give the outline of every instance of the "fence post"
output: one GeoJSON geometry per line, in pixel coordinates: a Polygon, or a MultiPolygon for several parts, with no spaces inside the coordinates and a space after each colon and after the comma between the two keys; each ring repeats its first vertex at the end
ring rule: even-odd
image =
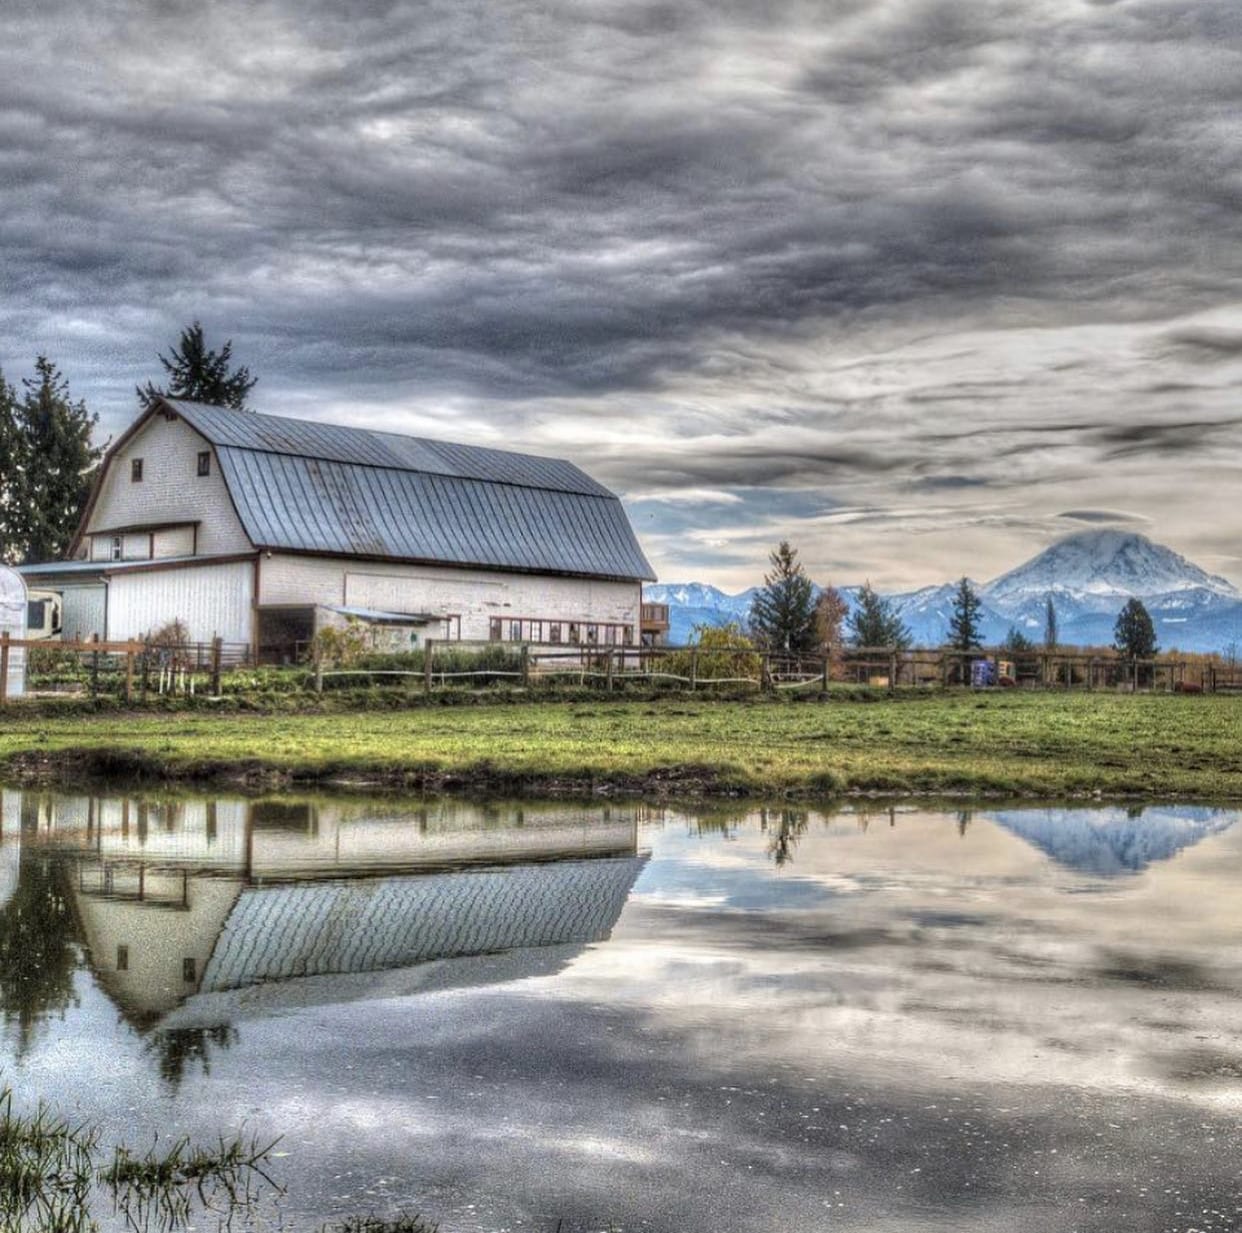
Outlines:
{"type": "MultiPolygon", "coordinates": [[[[91,671],[91,694],[92,698],[97,698],[98,694],[98,682],[99,652],[96,650],[92,652],[91,671]]],[[[93,643],[98,643],[100,636],[96,633],[93,638],[93,643]]]]}
{"type": "Polygon", "coordinates": [[[141,697],[144,705],[147,701],[149,686],[149,642],[144,638],[141,662],[141,678],[140,683],[141,697]]]}
{"type": "Polygon", "coordinates": [[[432,682],[434,639],[426,638],[424,645],[424,693],[429,695],[432,688],[432,682]]]}
{"type": "Polygon", "coordinates": [[[133,694],[134,660],[134,646],[132,642],[127,645],[126,656],[125,683],[125,698],[127,706],[132,704],[133,694]]]}
{"type": "Polygon", "coordinates": [[[831,664],[832,650],[831,643],[825,647],[825,651],[822,668],[821,692],[825,694],[829,693],[829,685],[831,674],[831,664]]]}
{"type": "Polygon", "coordinates": [[[889,691],[893,692],[897,685],[898,657],[895,649],[890,649],[889,660],[889,691]]]}
{"type": "Polygon", "coordinates": [[[211,687],[213,696],[218,696],[221,690],[222,644],[222,638],[216,634],[212,641],[211,664],[211,687]]]}
{"type": "Polygon", "coordinates": [[[10,655],[10,633],[6,630],[0,636],[0,706],[8,701],[8,682],[10,655]]]}
{"type": "Polygon", "coordinates": [[[692,693],[696,688],[697,682],[698,652],[697,648],[691,650],[690,679],[689,688],[692,693]]]}
{"type": "Polygon", "coordinates": [[[530,681],[530,651],[529,644],[524,642],[521,647],[520,657],[521,669],[521,680],[523,688],[528,688],[530,681]]]}
{"type": "Polygon", "coordinates": [[[614,668],[615,648],[609,647],[607,653],[606,673],[607,691],[612,692],[614,684],[614,668]]]}

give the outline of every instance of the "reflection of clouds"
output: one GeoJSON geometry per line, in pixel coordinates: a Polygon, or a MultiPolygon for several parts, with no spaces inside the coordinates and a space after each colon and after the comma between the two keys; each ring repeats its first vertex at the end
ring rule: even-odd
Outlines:
{"type": "MultiPolygon", "coordinates": [[[[132,1099],[134,1134],[173,1118],[180,1132],[240,1125],[286,1133],[281,1179],[291,1184],[290,1214],[320,1221],[356,1212],[362,1194],[380,1211],[421,1210],[462,1233],[508,1227],[637,1227],[766,1233],[777,1227],[930,1233],[1228,1229],[1235,1203],[1240,1095],[1234,1067],[1242,1026],[1237,877],[1242,865],[1242,827],[1226,828],[1124,880],[1069,870],[979,811],[967,819],[908,808],[893,813],[810,815],[791,865],[776,869],[755,818],[723,810],[702,829],[674,810],[641,833],[654,852],[610,940],[587,948],[563,971],[509,985],[433,991],[350,1006],[311,1006],[242,1025],[240,1041],[214,1061],[211,1076],[187,1076],[179,1104],[132,1099]],[[677,891],[697,867],[702,898],[677,891]]],[[[59,1076],[85,1114],[111,1112],[125,1083],[97,1050],[67,1049],[59,1076]]]]}

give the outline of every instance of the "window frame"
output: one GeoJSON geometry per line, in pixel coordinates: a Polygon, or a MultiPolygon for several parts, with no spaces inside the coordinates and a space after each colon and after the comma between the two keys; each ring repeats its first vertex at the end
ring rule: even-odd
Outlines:
{"type": "Polygon", "coordinates": [[[144,482],[144,457],[135,457],[131,459],[131,483],[140,483],[144,482]]]}
{"type": "Polygon", "coordinates": [[[211,450],[197,452],[196,465],[196,476],[200,478],[211,476],[211,450]]]}

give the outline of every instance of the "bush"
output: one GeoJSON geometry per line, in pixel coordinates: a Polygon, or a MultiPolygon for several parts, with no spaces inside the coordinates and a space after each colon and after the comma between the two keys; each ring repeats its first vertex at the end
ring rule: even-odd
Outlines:
{"type": "Polygon", "coordinates": [[[760,683],[762,668],[762,659],[754,644],[735,623],[720,627],[696,626],[693,648],[674,653],[664,658],[659,665],[660,670],[689,678],[694,667],[697,681],[725,680],[745,677],[760,683]]]}

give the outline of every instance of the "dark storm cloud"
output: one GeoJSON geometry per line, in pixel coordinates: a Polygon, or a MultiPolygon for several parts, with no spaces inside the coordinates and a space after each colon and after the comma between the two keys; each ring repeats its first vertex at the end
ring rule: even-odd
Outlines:
{"type": "Polygon", "coordinates": [[[849,485],[886,482],[919,493],[1083,478],[1094,461],[1187,455],[1221,413],[1191,367],[1207,359],[1219,375],[1242,353],[1242,326],[1194,318],[1237,300],[1242,264],[1236,47],[1242,14],[1230,0],[1141,0],[1108,6],[1070,0],[856,0],[699,3],[370,3],[110,0],[90,6],[9,4],[0,20],[0,362],[13,378],[46,350],[114,432],[133,410],[132,388],[194,316],[259,375],[258,407],[572,453],[623,490],[839,488],[842,503],[871,501],[849,485]],[[1027,367],[1012,360],[1047,346],[1048,331],[1102,323],[1148,330],[1138,346],[1051,352],[1027,367]],[[941,348],[926,368],[911,354],[898,381],[893,360],[913,338],[941,348]],[[1120,389],[1142,393],[1144,429],[1129,430],[1120,389]],[[621,422],[631,429],[614,443],[600,434],[621,422]]]}

